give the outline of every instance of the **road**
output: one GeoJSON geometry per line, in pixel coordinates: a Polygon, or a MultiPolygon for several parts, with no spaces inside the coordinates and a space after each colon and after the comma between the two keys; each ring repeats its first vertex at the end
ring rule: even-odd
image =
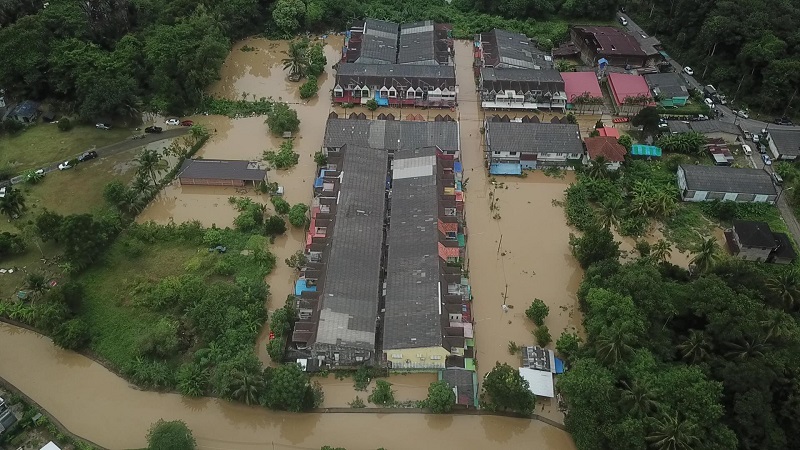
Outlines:
{"type": "MultiPolygon", "coordinates": [[[[112,144],[103,147],[85,150],[93,150],[97,152],[99,158],[106,157],[154,142],[178,137],[188,133],[189,127],[177,127],[161,132],[163,133],[144,134],[145,137],[140,139],[128,139],[112,144]]],[[[66,160],[73,160],[85,152],[82,152],[69,158],[55,162],[46,164],[41,167],[47,173],[58,170],[58,165],[66,160]]],[[[24,181],[23,176],[20,175],[12,178],[11,183],[16,184],[24,181]]]]}

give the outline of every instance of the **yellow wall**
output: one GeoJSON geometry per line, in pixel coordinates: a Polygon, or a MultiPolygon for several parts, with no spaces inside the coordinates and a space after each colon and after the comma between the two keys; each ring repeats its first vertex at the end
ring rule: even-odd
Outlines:
{"type": "Polygon", "coordinates": [[[442,347],[411,348],[390,350],[383,350],[387,361],[391,361],[393,369],[441,369],[445,368],[445,362],[450,353],[442,347]]]}

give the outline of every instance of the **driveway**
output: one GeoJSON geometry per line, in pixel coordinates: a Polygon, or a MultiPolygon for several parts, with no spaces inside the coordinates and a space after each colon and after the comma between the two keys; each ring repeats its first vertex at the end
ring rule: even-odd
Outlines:
{"type": "MultiPolygon", "coordinates": [[[[140,139],[129,139],[102,147],[93,149],[88,149],[85,151],[93,150],[98,153],[98,158],[100,158],[112,155],[151,143],[159,141],[178,137],[188,133],[189,127],[177,127],[175,128],[166,130],[161,133],[145,134],[145,137],[140,139]]],[[[74,159],[84,153],[84,151],[69,158],[55,162],[47,164],[41,167],[47,173],[58,170],[58,165],[66,160],[74,159]]],[[[16,184],[23,181],[23,176],[17,176],[11,179],[11,184],[16,184]]]]}

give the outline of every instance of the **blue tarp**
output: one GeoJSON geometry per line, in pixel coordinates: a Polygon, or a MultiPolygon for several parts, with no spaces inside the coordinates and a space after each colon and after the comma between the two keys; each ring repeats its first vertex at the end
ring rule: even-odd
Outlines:
{"type": "Polygon", "coordinates": [[[457,161],[455,162],[454,163],[454,169],[455,173],[461,173],[463,169],[462,168],[462,163],[457,161]]]}
{"type": "Polygon", "coordinates": [[[320,169],[320,171],[319,175],[315,180],[314,184],[314,188],[322,188],[324,184],[324,178],[326,171],[326,169],[320,169]]]}
{"type": "Polygon", "coordinates": [[[522,175],[522,168],[521,164],[513,163],[495,163],[490,165],[490,174],[495,175],[522,175]]]}
{"type": "Polygon", "coordinates": [[[555,372],[556,374],[560,374],[564,373],[564,365],[563,361],[556,357],[555,360],[555,372]]]}
{"type": "Polygon", "coordinates": [[[307,286],[306,279],[302,279],[302,278],[297,280],[295,287],[295,296],[299,297],[304,292],[308,291],[313,292],[317,291],[317,286],[307,286]]]}
{"type": "Polygon", "coordinates": [[[376,91],[374,97],[379,107],[380,106],[388,106],[389,102],[388,98],[383,98],[379,96],[379,91],[376,91]]]}

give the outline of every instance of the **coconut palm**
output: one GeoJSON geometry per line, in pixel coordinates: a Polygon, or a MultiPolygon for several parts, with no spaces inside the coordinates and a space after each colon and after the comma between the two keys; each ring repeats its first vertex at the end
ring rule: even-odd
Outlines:
{"type": "Polygon", "coordinates": [[[623,214],[624,204],[621,198],[612,198],[603,203],[597,215],[600,225],[609,230],[612,226],[619,227],[619,221],[623,214]]]}
{"type": "Polygon", "coordinates": [[[309,63],[308,59],[307,44],[302,41],[294,41],[290,43],[288,51],[281,52],[287,56],[282,61],[284,70],[288,70],[290,80],[299,81],[305,74],[309,63]]]}
{"type": "Polygon", "coordinates": [[[148,150],[146,149],[135,158],[136,163],[139,165],[139,173],[150,175],[153,184],[156,184],[156,174],[162,171],[163,169],[160,164],[163,158],[159,152],[155,150],[148,150]]]}
{"type": "Polygon", "coordinates": [[[680,419],[678,412],[674,414],[665,414],[653,422],[653,431],[645,438],[655,450],[690,450],[696,448],[700,441],[697,435],[696,426],[692,423],[680,419]]]}
{"type": "Polygon", "coordinates": [[[671,256],[671,246],[668,241],[661,239],[651,246],[651,255],[654,260],[658,262],[666,262],[671,256]]]}
{"type": "Polygon", "coordinates": [[[590,160],[589,165],[586,172],[591,178],[596,179],[606,178],[610,175],[606,164],[609,162],[604,156],[599,156],[594,159],[590,160]]]}
{"type": "Polygon", "coordinates": [[[795,309],[800,303],[800,272],[796,269],[792,269],[782,273],[776,277],[767,281],[767,287],[776,299],[782,304],[785,309],[790,310],[795,309]]]}
{"type": "Polygon", "coordinates": [[[658,216],[661,217],[669,216],[677,207],[676,195],[673,191],[666,189],[658,192],[653,196],[651,205],[653,213],[658,216]]]}
{"type": "Polygon", "coordinates": [[[32,272],[26,275],[25,281],[25,285],[27,289],[38,295],[39,295],[47,289],[47,282],[46,277],[42,274],[38,272],[32,272]]]}
{"type": "Polygon", "coordinates": [[[248,405],[256,404],[258,401],[258,396],[264,385],[263,379],[260,375],[237,371],[233,374],[230,386],[231,388],[231,396],[235,399],[243,402],[248,405]]]}
{"type": "Polygon", "coordinates": [[[627,337],[620,329],[609,336],[606,334],[599,337],[596,341],[596,349],[598,358],[603,362],[613,365],[623,360],[628,355],[634,350],[627,341],[627,337]]]}
{"type": "Polygon", "coordinates": [[[621,399],[623,407],[631,412],[634,417],[643,418],[648,417],[659,408],[660,404],[653,397],[650,390],[644,385],[635,381],[630,383],[622,381],[623,389],[621,393],[621,399]]]}
{"type": "Polygon", "coordinates": [[[10,186],[6,188],[6,193],[0,200],[0,213],[7,215],[11,219],[19,216],[26,209],[26,201],[21,191],[14,189],[10,186]]]}
{"type": "Polygon", "coordinates": [[[695,255],[689,263],[694,266],[694,270],[698,273],[704,273],[711,269],[720,259],[719,247],[714,237],[708,237],[691,252],[695,255]]]}
{"type": "Polygon", "coordinates": [[[725,353],[726,357],[734,359],[743,360],[749,358],[754,358],[763,357],[770,346],[767,341],[769,337],[748,337],[736,342],[731,342],[726,345],[731,349],[725,353]]]}
{"type": "Polygon", "coordinates": [[[678,344],[677,348],[682,358],[688,362],[695,364],[708,358],[709,354],[713,347],[711,342],[703,331],[695,330],[691,330],[685,340],[678,344]]]}

